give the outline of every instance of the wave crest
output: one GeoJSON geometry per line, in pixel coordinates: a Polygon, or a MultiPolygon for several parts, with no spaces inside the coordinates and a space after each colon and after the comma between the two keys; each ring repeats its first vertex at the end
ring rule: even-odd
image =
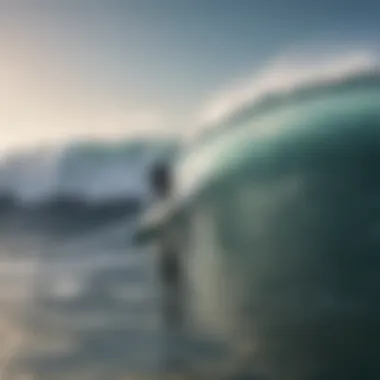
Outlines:
{"type": "Polygon", "coordinates": [[[203,111],[200,118],[200,126],[196,129],[202,131],[195,138],[205,136],[216,127],[230,123],[245,116],[249,112],[264,110],[271,106],[277,105],[288,100],[292,101],[310,95],[314,95],[322,91],[339,89],[354,85],[364,85],[373,84],[378,85],[380,81],[380,61],[376,55],[367,51],[354,51],[337,57],[318,59],[314,59],[307,55],[298,55],[277,59],[257,75],[247,78],[241,84],[219,94],[203,111]]]}

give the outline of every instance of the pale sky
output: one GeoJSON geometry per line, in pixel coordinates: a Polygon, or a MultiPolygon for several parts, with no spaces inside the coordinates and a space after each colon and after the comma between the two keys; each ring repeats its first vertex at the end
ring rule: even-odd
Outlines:
{"type": "Polygon", "coordinates": [[[0,0],[0,127],[1,133],[0,150],[11,147],[70,140],[78,138],[118,138],[161,131],[178,132],[192,127],[209,106],[213,105],[220,94],[233,83],[242,83],[266,63],[284,52],[311,45],[355,46],[359,45],[376,46],[379,33],[380,4],[375,0],[347,1],[329,0],[78,0],[0,0]]]}

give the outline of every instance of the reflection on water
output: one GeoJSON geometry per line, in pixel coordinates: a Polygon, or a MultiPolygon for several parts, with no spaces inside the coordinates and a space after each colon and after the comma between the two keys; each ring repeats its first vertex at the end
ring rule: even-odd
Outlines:
{"type": "Polygon", "coordinates": [[[30,379],[37,380],[50,379],[122,379],[127,374],[157,373],[163,361],[163,333],[160,328],[159,288],[155,277],[154,258],[149,252],[136,252],[127,245],[128,222],[119,222],[115,225],[102,228],[83,234],[66,236],[50,235],[43,229],[32,231],[19,228],[8,229],[0,241],[2,247],[0,262],[0,357],[1,379],[13,380],[30,379]]]}

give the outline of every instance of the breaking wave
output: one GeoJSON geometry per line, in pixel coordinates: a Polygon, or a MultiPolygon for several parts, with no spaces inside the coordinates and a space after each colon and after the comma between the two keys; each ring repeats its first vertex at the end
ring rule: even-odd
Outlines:
{"type": "Polygon", "coordinates": [[[193,145],[208,139],[226,128],[233,128],[242,121],[262,112],[269,112],[274,107],[332,91],[344,91],[353,87],[380,86],[380,69],[378,57],[366,53],[354,52],[349,54],[324,61],[315,60],[311,62],[295,57],[277,60],[256,75],[243,81],[241,85],[221,93],[206,108],[202,118],[203,125],[193,137],[183,145],[178,140],[162,139],[137,139],[114,143],[88,141],[73,143],[61,148],[49,148],[18,153],[5,157],[0,163],[0,213],[17,205],[56,211],[62,214],[70,210],[79,213],[97,209],[102,215],[107,209],[111,214],[121,208],[133,209],[151,198],[147,180],[147,174],[152,164],[161,159],[172,160],[181,149],[182,154],[193,149],[193,145]]]}
{"type": "Polygon", "coordinates": [[[234,125],[256,114],[269,111],[274,107],[291,102],[298,101],[322,94],[337,91],[350,89],[354,87],[380,86],[380,62],[377,56],[368,52],[352,52],[345,55],[324,59],[311,60],[304,56],[294,56],[289,58],[279,59],[268,65],[265,70],[254,76],[246,79],[243,83],[219,94],[205,109],[201,116],[200,121],[199,133],[190,137],[191,144],[203,139],[229,126],[234,125]]]}

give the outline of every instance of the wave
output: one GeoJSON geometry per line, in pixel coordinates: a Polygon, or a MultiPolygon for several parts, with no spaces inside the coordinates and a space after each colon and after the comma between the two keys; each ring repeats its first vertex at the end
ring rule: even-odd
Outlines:
{"type": "Polygon", "coordinates": [[[148,201],[151,196],[147,180],[147,174],[152,164],[158,160],[173,160],[180,151],[183,155],[195,145],[228,128],[232,128],[251,117],[279,106],[333,91],[345,91],[354,87],[380,86],[380,72],[377,58],[369,54],[355,53],[320,63],[294,59],[280,60],[275,62],[253,79],[249,78],[238,88],[221,94],[208,110],[204,126],[194,139],[182,145],[179,140],[152,138],[129,140],[118,143],[87,141],[75,142],[63,147],[51,147],[19,152],[6,157],[0,163],[0,212],[4,212],[17,206],[30,207],[45,205],[49,210],[65,207],[72,210],[75,206],[78,210],[85,209],[127,200],[148,201]]]}
{"type": "Polygon", "coordinates": [[[273,108],[293,102],[305,100],[323,94],[339,91],[344,91],[362,87],[380,86],[380,61],[376,56],[368,53],[353,52],[347,55],[339,56],[332,59],[309,61],[305,58],[293,57],[286,59],[280,59],[273,64],[268,65],[268,68],[258,75],[248,79],[241,85],[231,90],[221,93],[206,109],[201,118],[201,126],[197,129],[201,132],[190,138],[190,146],[206,139],[229,127],[243,122],[253,116],[266,112],[270,112],[273,108]]]}
{"type": "Polygon", "coordinates": [[[46,148],[16,153],[3,159],[0,165],[0,211],[17,206],[28,207],[45,205],[48,209],[59,208],[73,209],[74,206],[80,209],[115,203],[126,200],[149,199],[150,193],[147,181],[149,168],[158,160],[169,160],[173,159],[178,150],[179,144],[172,140],[146,139],[142,140],[130,140],[117,144],[87,141],[73,143],[65,147],[57,148],[46,148]]]}

